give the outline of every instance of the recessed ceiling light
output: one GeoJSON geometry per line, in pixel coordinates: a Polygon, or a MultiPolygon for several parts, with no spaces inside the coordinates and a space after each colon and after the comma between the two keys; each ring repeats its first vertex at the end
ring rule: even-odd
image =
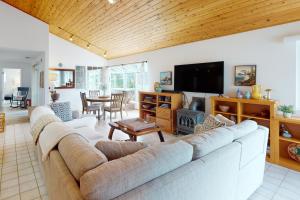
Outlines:
{"type": "Polygon", "coordinates": [[[69,39],[71,41],[73,41],[73,35],[71,35],[69,39]]]}
{"type": "Polygon", "coordinates": [[[103,55],[105,57],[107,57],[107,51],[105,51],[103,55]]]}
{"type": "Polygon", "coordinates": [[[107,1],[111,4],[114,4],[118,1],[116,0],[109,0],[107,1]]]}
{"type": "Polygon", "coordinates": [[[90,43],[88,43],[87,46],[88,50],[90,47],[90,43]]]}

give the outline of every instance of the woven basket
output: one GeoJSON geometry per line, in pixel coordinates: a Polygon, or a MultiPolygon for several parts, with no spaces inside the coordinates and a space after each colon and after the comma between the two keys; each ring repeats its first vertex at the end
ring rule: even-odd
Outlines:
{"type": "Polygon", "coordinates": [[[5,131],[5,113],[0,113],[0,133],[1,133],[5,131]]]}
{"type": "Polygon", "coordinates": [[[293,143],[289,145],[288,148],[288,153],[290,157],[294,160],[298,162],[300,162],[300,144],[293,143]]]}

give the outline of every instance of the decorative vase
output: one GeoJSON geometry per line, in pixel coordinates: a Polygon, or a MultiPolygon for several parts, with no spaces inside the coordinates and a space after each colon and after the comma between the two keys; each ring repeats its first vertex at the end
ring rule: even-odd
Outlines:
{"type": "Polygon", "coordinates": [[[243,98],[243,95],[242,90],[241,92],[239,88],[238,88],[236,93],[236,97],[239,98],[243,98]]]}
{"type": "Polygon", "coordinates": [[[55,102],[59,99],[60,95],[59,93],[53,92],[51,94],[51,98],[53,102],[55,102]]]}
{"type": "Polygon", "coordinates": [[[162,90],[162,89],[159,82],[154,82],[154,91],[157,92],[161,92],[162,90]]]}
{"type": "Polygon", "coordinates": [[[272,89],[267,89],[265,90],[266,92],[266,98],[267,100],[271,100],[271,93],[272,89]]]}
{"type": "Polygon", "coordinates": [[[286,118],[291,118],[292,117],[292,113],[283,113],[283,117],[286,118]]]}
{"type": "Polygon", "coordinates": [[[246,99],[250,99],[251,98],[251,94],[250,91],[246,91],[244,95],[244,96],[246,99]]]}
{"type": "Polygon", "coordinates": [[[252,98],[255,99],[262,99],[261,88],[261,86],[259,85],[253,85],[252,88],[252,98]]]}

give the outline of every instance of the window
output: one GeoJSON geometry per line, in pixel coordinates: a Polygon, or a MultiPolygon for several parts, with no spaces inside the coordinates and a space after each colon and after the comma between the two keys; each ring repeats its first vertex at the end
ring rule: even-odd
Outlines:
{"type": "Polygon", "coordinates": [[[111,88],[118,89],[123,89],[124,87],[124,78],[122,73],[115,73],[111,74],[111,88]]]}
{"type": "Polygon", "coordinates": [[[101,84],[101,69],[103,68],[99,67],[94,67],[88,66],[87,69],[87,89],[90,90],[100,90],[101,84]]]}
{"type": "Polygon", "coordinates": [[[100,90],[101,95],[107,95],[113,92],[127,91],[130,95],[132,97],[131,100],[137,102],[138,91],[148,89],[148,80],[147,73],[148,71],[147,66],[147,62],[139,62],[141,63],[127,64],[121,65],[108,67],[80,66],[76,66],[76,88],[80,89],[93,90],[100,90]]]}
{"type": "Polygon", "coordinates": [[[75,71],[75,87],[78,89],[86,89],[86,67],[84,66],[76,66],[75,71]]]}
{"type": "Polygon", "coordinates": [[[147,63],[144,62],[142,63],[126,64],[124,65],[109,67],[110,79],[110,88],[111,92],[122,91],[126,91],[132,93],[132,99],[133,101],[137,101],[138,91],[147,88],[147,63]]]}

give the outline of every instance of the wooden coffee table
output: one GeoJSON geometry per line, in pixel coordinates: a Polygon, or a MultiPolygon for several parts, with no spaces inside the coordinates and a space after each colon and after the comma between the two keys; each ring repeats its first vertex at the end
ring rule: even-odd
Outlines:
{"type": "Polygon", "coordinates": [[[115,129],[120,130],[125,133],[129,135],[130,141],[137,141],[137,136],[140,136],[148,134],[155,132],[157,132],[158,135],[161,142],[164,142],[164,138],[162,132],[161,133],[161,128],[158,126],[152,127],[154,128],[149,128],[138,131],[134,131],[127,128],[121,125],[114,122],[109,123],[109,124],[111,128],[108,137],[111,141],[112,140],[113,134],[115,129]]]}

